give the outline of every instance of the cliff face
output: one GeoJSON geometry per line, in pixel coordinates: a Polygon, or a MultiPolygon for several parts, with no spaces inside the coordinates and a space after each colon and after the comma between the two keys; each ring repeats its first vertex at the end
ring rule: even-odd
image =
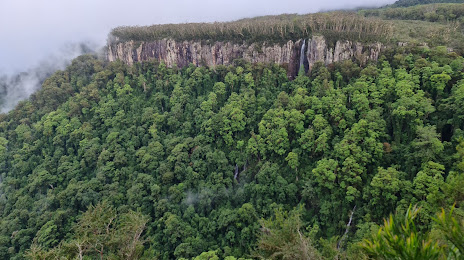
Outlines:
{"type": "Polygon", "coordinates": [[[380,43],[375,43],[367,45],[358,42],[344,41],[337,41],[334,48],[330,48],[323,36],[313,36],[308,43],[308,48],[306,52],[306,57],[308,64],[307,70],[311,70],[313,66],[316,62],[322,62],[326,65],[333,63],[351,59],[359,61],[363,64],[370,60],[377,61],[382,50],[385,46],[380,43]]]}
{"type": "Polygon", "coordinates": [[[364,63],[369,60],[377,60],[380,52],[383,47],[380,43],[365,45],[359,43],[347,41],[337,41],[333,49],[329,47],[323,36],[314,36],[304,45],[303,40],[291,41],[281,45],[277,44],[256,43],[248,44],[237,44],[229,42],[216,42],[212,44],[207,44],[195,41],[185,41],[181,42],[170,39],[156,40],[158,41],[136,43],[132,41],[119,43],[109,43],[107,47],[107,59],[110,61],[120,60],[130,65],[136,62],[152,60],[162,61],[168,66],[172,66],[175,64],[180,67],[184,67],[192,63],[197,66],[229,65],[236,59],[241,58],[249,62],[256,63],[276,63],[287,67],[289,77],[294,78],[298,73],[301,64],[305,67],[305,71],[310,71],[316,62],[322,62],[327,65],[339,61],[350,59],[356,59],[364,63]],[[301,60],[301,53],[305,54],[301,60]],[[301,51],[302,46],[306,49],[301,51]]]}

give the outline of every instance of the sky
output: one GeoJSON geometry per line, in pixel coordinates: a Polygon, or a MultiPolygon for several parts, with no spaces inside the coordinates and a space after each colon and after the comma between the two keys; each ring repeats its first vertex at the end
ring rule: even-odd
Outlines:
{"type": "Polygon", "coordinates": [[[265,15],[288,13],[310,13],[326,10],[364,6],[379,6],[395,2],[394,0],[275,0],[131,0],[7,0],[0,0],[0,74],[22,71],[46,61],[51,56],[73,56],[77,55],[74,49],[70,47],[77,43],[84,42],[89,42],[95,45],[104,46],[108,34],[112,28],[124,25],[145,25],[171,23],[200,22],[229,21],[244,18],[265,15]]]}

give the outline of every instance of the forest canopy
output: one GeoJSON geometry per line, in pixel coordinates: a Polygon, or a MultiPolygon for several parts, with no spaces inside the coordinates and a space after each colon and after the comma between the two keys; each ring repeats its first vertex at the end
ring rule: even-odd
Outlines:
{"type": "Polygon", "coordinates": [[[324,34],[329,44],[341,39],[364,42],[381,41],[383,46],[378,60],[359,63],[354,59],[329,64],[316,63],[307,75],[302,68],[297,77],[289,79],[285,66],[247,62],[238,58],[231,66],[197,67],[192,64],[180,68],[151,60],[128,65],[119,61],[108,62],[91,55],[79,56],[64,71],[58,71],[44,81],[42,88],[7,114],[0,114],[0,259],[228,259],[462,259],[464,251],[464,65],[463,4],[428,1],[400,0],[394,5],[378,9],[298,15],[267,16],[224,23],[199,23],[115,28],[110,35],[109,44],[128,41],[152,41],[167,38],[183,41],[285,42],[324,34]]]}
{"type": "Polygon", "coordinates": [[[41,90],[0,118],[0,259],[45,259],[52,257],[74,258],[78,257],[122,259],[172,259],[176,258],[225,259],[289,256],[294,258],[355,259],[383,254],[368,247],[380,242],[387,249],[392,246],[380,230],[393,230],[404,218],[391,217],[392,221],[383,221],[391,214],[409,216],[409,223],[414,223],[413,235],[426,243],[430,239],[438,243],[431,255],[462,254],[457,247],[443,246],[460,241],[445,235],[462,226],[464,171],[464,58],[442,47],[432,48],[402,47],[386,53],[376,62],[363,67],[349,60],[326,67],[319,63],[309,75],[300,74],[293,82],[288,79],[285,69],[274,64],[249,64],[238,59],[233,66],[169,68],[162,63],[146,62],[128,66],[118,62],[106,63],[89,55],[76,58],[66,70],[57,72],[45,81],[41,90]],[[413,204],[421,210],[408,210],[413,204]]]}

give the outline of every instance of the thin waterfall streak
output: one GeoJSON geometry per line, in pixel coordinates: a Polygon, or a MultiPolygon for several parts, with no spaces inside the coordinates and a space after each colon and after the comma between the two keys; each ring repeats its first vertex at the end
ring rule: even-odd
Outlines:
{"type": "Polygon", "coordinates": [[[304,54],[305,48],[305,40],[304,38],[303,42],[300,52],[300,64],[299,68],[300,72],[302,68],[304,71],[304,62],[305,52],[304,54]]]}

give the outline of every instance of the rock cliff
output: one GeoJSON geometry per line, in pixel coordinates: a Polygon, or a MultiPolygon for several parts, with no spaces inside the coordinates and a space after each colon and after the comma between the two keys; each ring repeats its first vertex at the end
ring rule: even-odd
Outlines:
{"type": "Polygon", "coordinates": [[[345,60],[356,60],[363,64],[370,60],[377,61],[381,52],[384,47],[381,43],[363,44],[359,42],[343,41],[338,40],[333,48],[330,48],[323,36],[313,36],[308,42],[308,48],[306,52],[307,66],[306,71],[310,71],[316,62],[322,62],[328,65],[335,62],[339,62],[345,60]]]}
{"type": "Polygon", "coordinates": [[[177,41],[170,39],[166,39],[149,42],[109,42],[107,48],[107,60],[112,61],[120,60],[131,66],[134,62],[153,60],[162,61],[168,66],[176,65],[180,67],[186,66],[192,63],[197,66],[229,65],[236,59],[240,58],[253,63],[276,63],[285,66],[287,69],[289,78],[293,78],[299,73],[301,60],[305,68],[305,71],[310,71],[316,62],[322,62],[327,65],[332,63],[349,59],[355,59],[363,63],[369,60],[377,60],[382,49],[383,45],[379,43],[369,44],[369,45],[356,42],[338,40],[331,48],[323,36],[314,36],[310,39],[308,39],[307,44],[303,44],[303,40],[289,41],[283,44],[254,43],[250,44],[244,43],[240,44],[229,42],[204,43],[195,41],[177,41]],[[302,53],[306,56],[300,59],[302,53]],[[300,50],[303,46],[305,50],[300,50]]]}

